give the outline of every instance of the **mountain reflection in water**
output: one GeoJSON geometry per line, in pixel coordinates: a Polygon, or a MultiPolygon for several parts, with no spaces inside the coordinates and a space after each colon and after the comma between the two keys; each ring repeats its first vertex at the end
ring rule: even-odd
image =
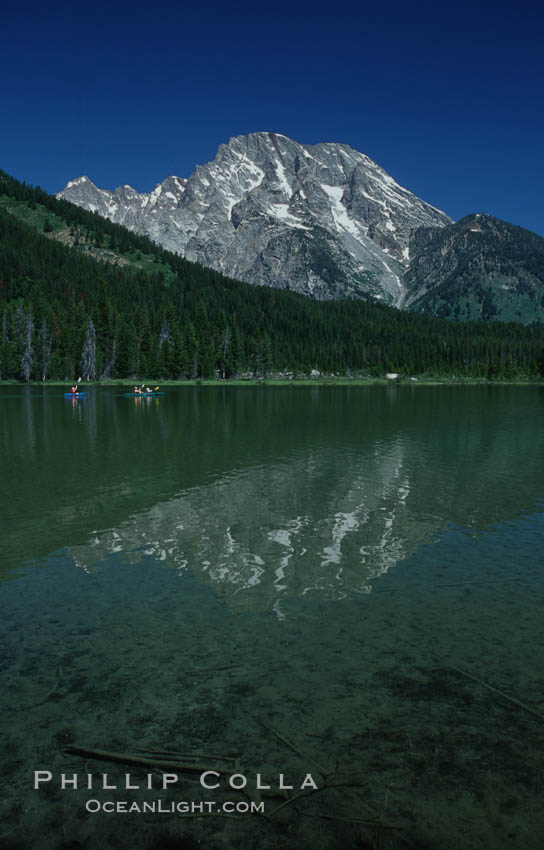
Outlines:
{"type": "Polygon", "coordinates": [[[112,390],[95,390],[74,407],[51,391],[16,392],[1,404],[4,474],[1,485],[5,515],[2,559],[9,572],[58,550],[67,551],[81,568],[92,569],[113,554],[134,563],[149,555],[210,585],[234,610],[275,608],[280,617],[286,598],[336,599],[352,591],[369,593],[376,578],[404,559],[448,523],[476,531],[538,509],[543,493],[541,469],[544,447],[541,420],[543,394],[538,388],[522,387],[313,387],[178,388],[142,406],[112,390]]]}
{"type": "MultiPolygon", "coordinates": [[[[281,618],[286,599],[303,596],[318,601],[338,599],[351,592],[370,593],[378,577],[406,558],[450,522],[475,531],[533,509],[542,493],[538,466],[529,461],[537,456],[541,442],[529,417],[513,426],[512,415],[495,418],[493,410],[486,409],[486,393],[472,388],[458,393],[459,407],[435,403],[427,422],[415,414],[411,403],[394,406],[395,413],[410,411],[412,417],[400,418],[391,431],[391,416],[383,416],[383,427],[369,435],[370,410],[359,411],[355,400],[353,413],[365,413],[359,431],[365,438],[358,442],[353,439],[353,419],[346,419],[346,432],[339,445],[327,445],[323,438],[318,449],[297,446],[290,457],[276,457],[252,467],[233,470],[211,482],[194,487],[134,515],[113,529],[93,532],[88,543],[68,549],[76,564],[87,569],[120,552],[129,563],[150,555],[179,570],[189,570],[197,580],[209,584],[233,611],[274,609],[281,618]],[[524,487],[513,488],[513,477],[519,472],[524,487]]],[[[422,402],[423,412],[429,400],[421,393],[416,402],[422,402]]]]}
{"type": "Polygon", "coordinates": [[[322,600],[340,598],[350,591],[370,592],[371,580],[411,552],[437,524],[432,518],[419,515],[410,496],[409,476],[405,468],[403,447],[399,440],[382,459],[376,453],[348,470],[340,464],[335,454],[312,453],[293,462],[257,467],[225,478],[154,506],[151,510],[137,514],[115,529],[94,533],[88,544],[68,549],[78,566],[88,568],[112,554],[122,552],[125,559],[135,563],[144,556],[154,556],[169,565],[190,570],[197,579],[210,584],[234,610],[275,607],[280,616],[282,600],[295,594],[322,600]]]}

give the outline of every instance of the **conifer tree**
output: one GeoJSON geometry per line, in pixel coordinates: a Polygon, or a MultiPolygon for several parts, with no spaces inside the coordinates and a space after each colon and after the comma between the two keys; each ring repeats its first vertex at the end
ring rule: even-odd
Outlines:
{"type": "Polygon", "coordinates": [[[39,329],[37,343],[36,372],[36,379],[40,381],[46,381],[48,377],[51,357],[52,341],[52,334],[48,326],[45,318],[43,318],[39,329]]]}
{"type": "Polygon", "coordinates": [[[185,344],[188,362],[188,377],[192,379],[196,378],[198,375],[199,353],[199,347],[194,324],[190,322],[187,327],[185,344]]]}
{"type": "Polygon", "coordinates": [[[119,348],[116,369],[118,377],[123,378],[134,377],[136,374],[136,366],[138,353],[136,337],[136,330],[133,322],[125,322],[121,327],[119,338],[119,348]]]}
{"type": "Polygon", "coordinates": [[[10,335],[10,321],[8,308],[4,307],[2,319],[2,325],[0,343],[0,379],[5,380],[14,377],[15,368],[14,355],[14,347],[10,335]]]}

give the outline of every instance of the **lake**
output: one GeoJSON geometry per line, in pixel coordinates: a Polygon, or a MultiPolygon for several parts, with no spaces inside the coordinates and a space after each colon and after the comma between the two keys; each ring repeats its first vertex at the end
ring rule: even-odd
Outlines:
{"type": "Polygon", "coordinates": [[[476,386],[300,387],[169,387],[161,398],[128,398],[120,388],[90,388],[84,399],[64,399],[62,389],[8,386],[0,388],[2,533],[0,560],[1,635],[0,846],[10,850],[253,848],[263,849],[410,848],[437,850],[541,849],[544,839],[544,773],[542,768],[544,548],[544,390],[537,387],[476,386]]]}

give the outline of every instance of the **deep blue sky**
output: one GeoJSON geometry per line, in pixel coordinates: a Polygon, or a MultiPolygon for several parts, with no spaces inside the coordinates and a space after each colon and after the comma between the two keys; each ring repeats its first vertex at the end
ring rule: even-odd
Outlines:
{"type": "Polygon", "coordinates": [[[57,192],[68,180],[84,173],[102,188],[128,183],[145,192],[170,173],[188,177],[195,165],[212,159],[219,144],[238,134],[270,129],[302,142],[339,141],[371,156],[402,185],[457,219],[470,212],[487,212],[544,234],[544,50],[544,14],[541,3],[522,1],[502,8],[495,3],[367,3],[354,4],[293,2],[220,4],[164,1],[80,4],[63,0],[20,3],[6,0],[1,21],[0,79],[0,168],[23,180],[57,192]]]}

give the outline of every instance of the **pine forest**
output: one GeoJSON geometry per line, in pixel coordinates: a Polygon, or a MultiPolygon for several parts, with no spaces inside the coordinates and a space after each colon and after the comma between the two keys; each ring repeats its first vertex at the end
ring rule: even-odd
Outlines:
{"type": "Polygon", "coordinates": [[[405,376],[451,376],[493,379],[533,379],[544,375],[544,331],[541,325],[491,322],[462,322],[426,317],[363,300],[315,301],[292,292],[238,282],[166,251],[144,237],[0,172],[0,379],[21,381],[135,379],[171,380],[248,377],[261,378],[279,374],[306,375],[315,370],[321,374],[379,377],[390,371],[405,376]]]}

